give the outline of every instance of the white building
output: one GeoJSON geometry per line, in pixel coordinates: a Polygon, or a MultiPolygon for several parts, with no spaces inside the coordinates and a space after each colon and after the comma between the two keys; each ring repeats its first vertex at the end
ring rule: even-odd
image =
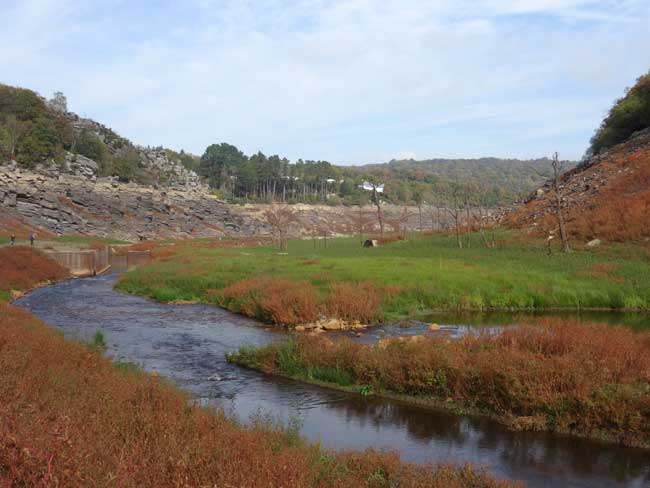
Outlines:
{"type": "Polygon", "coordinates": [[[364,190],[369,191],[373,191],[373,189],[375,189],[377,193],[383,193],[384,191],[384,184],[378,185],[376,185],[376,186],[371,183],[367,181],[364,181],[362,185],[358,186],[364,190]]]}

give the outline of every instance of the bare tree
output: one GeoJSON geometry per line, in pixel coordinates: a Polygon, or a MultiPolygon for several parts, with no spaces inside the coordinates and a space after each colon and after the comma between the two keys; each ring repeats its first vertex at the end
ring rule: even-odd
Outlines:
{"type": "Polygon", "coordinates": [[[463,247],[463,243],[461,229],[462,223],[463,201],[463,194],[460,185],[456,184],[450,190],[448,196],[448,203],[445,209],[452,219],[455,226],[455,233],[459,249],[463,247]]]}
{"type": "Polygon", "coordinates": [[[372,200],[376,207],[377,214],[377,218],[380,228],[380,233],[383,237],[384,233],[384,225],[381,207],[381,203],[378,190],[380,186],[373,182],[372,183],[372,200]]]}
{"type": "Polygon", "coordinates": [[[560,185],[560,179],[562,172],[562,163],[559,159],[556,151],[553,156],[551,164],[553,169],[553,182],[555,197],[556,211],[560,236],[562,244],[563,253],[569,253],[570,249],[566,230],[562,210],[562,197],[560,185]]]}
{"type": "Polygon", "coordinates": [[[491,221],[491,216],[489,210],[480,206],[478,206],[474,215],[475,226],[482,238],[484,245],[488,248],[496,248],[496,243],[495,226],[493,221],[491,221]],[[491,230],[490,235],[486,231],[486,227],[491,230]],[[486,226],[486,221],[489,221],[488,225],[486,226]]]}
{"type": "Polygon", "coordinates": [[[358,213],[352,215],[351,218],[354,230],[358,233],[361,245],[363,245],[364,241],[363,237],[365,232],[369,227],[373,220],[371,216],[368,212],[363,211],[363,207],[359,206],[358,213]]]}
{"type": "Polygon", "coordinates": [[[287,205],[272,205],[269,209],[264,212],[264,216],[268,224],[271,226],[272,232],[278,242],[280,250],[286,250],[286,239],[290,225],[299,221],[299,215],[295,210],[287,205]]]}
{"type": "Polygon", "coordinates": [[[386,219],[390,226],[392,227],[393,231],[405,238],[408,231],[408,223],[410,219],[413,215],[405,205],[396,216],[390,219],[386,219]]]}

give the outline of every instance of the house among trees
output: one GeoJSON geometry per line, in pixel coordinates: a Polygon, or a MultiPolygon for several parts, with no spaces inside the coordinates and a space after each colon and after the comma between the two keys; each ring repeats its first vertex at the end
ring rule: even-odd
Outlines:
{"type": "Polygon", "coordinates": [[[367,181],[363,181],[362,185],[359,185],[359,189],[360,188],[367,191],[375,191],[378,193],[383,193],[384,191],[384,184],[374,185],[371,183],[367,181]]]}

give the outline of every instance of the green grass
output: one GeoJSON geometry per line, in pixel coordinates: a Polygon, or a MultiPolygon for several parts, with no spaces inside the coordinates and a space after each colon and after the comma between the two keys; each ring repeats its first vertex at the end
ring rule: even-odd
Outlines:
{"type": "Polygon", "coordinates": [[[383,316],[388,319],[440,310],[546,310],[555,308],[570,309],[650,309],[650,261],[644,248],[636,244],[614,245],[591,250],[577,250],[568,255],[546,256],[544,243],[531,241],[516,233],[500,233],[498,248],[489,249],[481,245],[479,236],[474,236],[470,249],[457,249],[454,238],[446,236],[416,237],[376,248],[362,248],[356,238],[329,239],[325,249],[319,241],[316,248],[311,240],[289,241],[287,255],[281,255],[275,247],[222,248],[180,247],[177,255],[130,272],[119,282],[118,288],[127,292],[151,297],[160,301],[189,300],[206,301],[206,289],[220,289],[245,278],[264,275],[311,283],[322,297],[326,295],[332,282],[373,282],[377,287],[391,286],[399,289],[383,302],[383,316]]]}

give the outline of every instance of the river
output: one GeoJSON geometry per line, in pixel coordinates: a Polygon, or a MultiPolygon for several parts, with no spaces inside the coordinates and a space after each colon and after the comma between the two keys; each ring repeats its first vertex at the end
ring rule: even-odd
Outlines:
{"type": "Polygon", "coordinates": [[[462,417],[385,400],[363,397],[270,377],[228,363],[223,356],[243,345],[261,345],[284,337],[283,333],[270,330],[256,322],[214,307],[199,305],[165,305],[113,291],[116,274],[92,278],[71,280],[36,290],[14,302],[71,337],[89,342],[97,330],[103,330],[108,345],[107,354],[118,360],[134,362],[148,371],[155,371],[196,396],[203,404],[221,406],[245,423],[258,414],[269,415],[284,422],[300,421],[302,435],[325,446],[338,449],[363,449],[369,447],[398,450],[404,460],[422,463],[469,462],[486,467],[497,476],[524,481],[531,487],[559,486],[574,487],[650,487],[650,452],[544,433],[511,432],[498,424],[484,418],[462,417]]]}

